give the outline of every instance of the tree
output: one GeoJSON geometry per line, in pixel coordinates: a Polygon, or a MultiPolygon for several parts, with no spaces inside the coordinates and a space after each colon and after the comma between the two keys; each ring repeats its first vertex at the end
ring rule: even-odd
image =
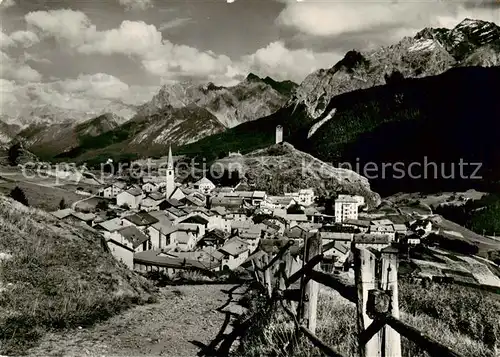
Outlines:
{"type": "Polygon", "coordinates": [[[60,210],[67,208],[66,202],[65,202],[64,198],[62,198],[59,203],[59,209],[62,209],[60,210]]]}
{"type": "Polygon", "coordinates": [[[108,203],[105,201],[99,201],[96,206],[97,209],[102,211],[106,211],[109,207],[108,203]]]}
{"type": "Polygon", "coordinates": [[[21,154],[21,147],[20,143],[15,143],[9,148],[8,153],[8,161],[11,166],[16,166],[18,162],[18,159],[21,154]]]}
{"type": "Polygon", "coordinates": [[[15,200],[26,206],[29,206],[29,203],[26,197],[24,192],[20,187],[16,186],[10,193],[10,197],[15,200]]]}
{"type": "Polygon", "coordinates": [[[387,84],[397,84],[403,82],[404,78],[404,76],[400,71],[396,70],[395,70],[390,74],[385,74],[384,77],[387,84]]]}

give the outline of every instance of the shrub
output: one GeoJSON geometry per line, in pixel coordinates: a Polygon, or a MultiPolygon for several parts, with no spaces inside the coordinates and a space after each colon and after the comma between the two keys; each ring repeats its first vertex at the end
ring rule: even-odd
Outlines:
{"type": "Polygon", "coordinates": [[[15,200],[26,206],[29,206],[29,203],[24,192],[20,187],[16,186],[10,193],[10,197],[15,200]]]}

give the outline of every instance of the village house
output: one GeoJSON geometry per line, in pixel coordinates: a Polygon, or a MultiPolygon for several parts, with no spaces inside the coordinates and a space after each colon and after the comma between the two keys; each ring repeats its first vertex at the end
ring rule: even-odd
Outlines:
{"type": "Polygon", "coordinates": [[[97,217],[94,213],[89,213],[77,212],[70,208],[60,210],[50,213],[54,216],[60,220],[67,222],[76,223],[84,223],[90,226],[94,226],[94,221],[97,217]]]}
{"type": "Polygon", "coordinates": [[[116,202],[118,206],[122,207],[126,206],[130,209],[138,209],[141,202],[144,197],[144,194],[141,189],[137,188],[132,188],[125,191],[119,193],[116,197],[116,202]]]}
{"type": "Polygon", "coordinates": [[[145,183],[144,183],[141,188],[143,192],[147,193],[158,192],[160,188],[156,183],[150,181],[145,183]]]}
{"type": "Polygon", "coordinates": [[[164,212],[158,211],[156,212],[151,212],[158,221],[152,225],[148,226],[145,231],[150,238],[152,249],[160,249],[165,248],[170,245],[170,241],[168,237],[175,229],[171,220],[166,216],[164,212]]]}
{"type": "Polygon", "coordinates": [[[212,181],[205,177],[201,178],[201,179],[194,183],[194,188],[204,195],[208,195],[216,187],[213,183],[212,181]]]}
{"type": "Polygon", "coordinates": [[[423,219],[422,220],[418,220],[410,225],[410,229],[414,232],[419,233],[420,237],[425,237],[429,235],[432,231],[432,225],[431,221],[423,219]]]}
{"type": "Polygon", "coordinates": [[[386,247],[390,245],[392,241],[391,237],[387,235],[369,234],[355,234],[353,239],[353,243],[356,248],[363,248],[367,249],[369,248],[373,248],[379,251],[386,247]]]}
{"type": "Polygon", "coordinates": [[[272,211],[279,209],[285,210],[290,207],[297,204],[298,203],[293,197],[279,196],[268,196],[265,200],[260,203],[260,208],[265,209],[272,211]]]}
{"type": "Polygon", "coordinates": [[[179,208],[183,206],[185,204],[180,201],[176,199],[172,198],[170,199],[165,199],[164,208],[162,209],[167,209],[172,207],[177,208],[179,208]]]}
{"type": "Polygon", "coordinates": [[[332,240],[324,244],[322,249],[323,251],[324,261],[322,264],[322,268],[327,271],[338,270],[343,268],[345,263],[348,258],[351,251],[351,242],[343,240],[332,240]],[[334,269],[325,269],[325,265],[330,266],[334,269]]]}
{"type": "Polygon", "coordinates": [[[221,207],[227,210],[228,211],[236,210],[240,209],[243,205],[243,199],[238,196],[239,195],[233,196],[220,195],[218,196],[212,197],[210,200],[210,207],[213,208],[217,207],[221,207]]]}
{"type": "Polygon", "coordinates": [[[249,217],[247,215],[246,211],[243,209],[237,209],[239,210],[232,211],[225,216],[226,219],[232,222],[242,222],[249,221],[249,217]]]}
{"type": "MultiPolygon", "coordinates": [[[[121,242],[109,237],[106,242],[109,249],[112,255],[119,261],[125,264],[129,269],[133,270],[133,264],[134,252],[133,243],[127,240],[121,242]]],[[[118,236],[120,240],[121,236],[118,236]]]]}
{"type": "Polygon", "coordinates": [[[360,233],[364,233],[368,232],[369,228],[370,228],[371,222],[367,220],[351,219],[347,219],[341,224],[344,226],[348,227],[352,227],[358,229],[360,233]]]}
{"type": "Polygon", "coordinates": [[[297,240],[305,239],[304,238],[308,231],[300,226],[298,225],[297,225],[290,228],[287,228],[284,233],[284,236],[290,239],[297,240]]]}
{"type": "Polygon", "coordinates": [[[357,201],[358,205],[358,207],[364,206],[365,204],[365,199],[363,196],[357,195],[353,195],[339,194],[337,198],[338,199],[342,200],[344,199],[349,200],[353,199],[357,201]]]}
{"type": "Polygon", "coordinates": [[[191,193],[185,197],[186,204],[201,207],[205,207],[207,202],[207,198],[202,194],[196,191],[191,193]]]}
{"type": "Polygon", "coordinates": [[[207,247],[215,247],[216,249],[222,246],[228,237],[228,233],[224,231],[219,229],[213,229],[209,231],[198,241],[198,246],[202,248],[207,247]]]}
{"type": "Polygon", "coordinates": [[[204,232],[200,226],[195,224],[179,224],[174,227],[174,231],[169,234],[170,245],[175,246],[179,250],[184,251],[188,251],[193,250],[199,240],[204,234],[204,232]]]}
{"type": "Polygon", "coordinates": [[[140,206],[141,210],[143,210],[147,212],[152,211],[159,210],[166,207],[162,204],[165,200],[164,195],[158,192],[153,192],[149,194],[141,201],[140,206]]]}
{"type": "Polygon", "coordinates": [[[147,229],[150,226],[158,222],[158,219],[157,219],[148,213],[146,212],[141,212],[143,211],[126,216],[122,218],[123,224],[124,226],[128,226],[132,225],[143,231],[147,229]]]}
{"type": "Polygon", "coordinates": [[[351,196],[344,195],[340,195],[335,201],[334,205],[335,215],[335,223],[342,223],[348,219],[353,219],[358,220],[358,213],[359,201],[351,196]]]}
{"type": "Polygon", "coordinates": [[[238,237],[243,240],[248,244],[248,249],[249,247],[250,254],[257,249],[257,248],[262,237],[262,227],[259,225],[252,225],[248,228],[242,229],[237,230],[237,237],[238,237]]]}
{"type": "Polygon", "coordinates": [[[371,225],[369,229],[369,234],[374,235],[381,235],[385,236],[385,235],[390,237],[391,241],[395,240],[395,233],[393,225],[371,225]]]}
{"type": "Polygon", "coordinates": [[[222,265],[222,270],[233,270],[240,266],[249,256],[250,254],[249,244],[243,240],[237,237],[233,237],[227,241],[225,245],[218,250],[223,254],[222,265]]]}
{"type": "Polygon", "coordinates": [[[109,239],[122,244],[126,244],[126,242],[131,243],[133,248],[134,252],[139,252],[149,250],[151,249],[151,244],[148,236],[141,231],[135,226],[125,226],[113,232],[108,235],[109,239]]]}
{"type": "Polygon", "coordinates": [[[186,212],[179,208],[176,208],[172,207],[165,210],[165,212],[169,218],[173,220],[175,222],[183,217],[184,217],[188,214],[186,212]]]}
{"type": "Polygon", "coordinates": [[[313,189],[309,188],[310,189],[301,189],[297,192],[289,193],[285,193],[285,197],[292,197],[295,201],[297,203],[304,206],[309,206],[313,204],[315,200],[315,194],[313,189]]]}
{"type": "Polygon", "coordinates": [[[285,217],[284,217],[287,223],[287,227],[290,228],[299,224],[304,223],[309,223],[309,221],[306,215],[304,214],[286,214],[285,217]]]}
{"type": "Polygon", "coordinates": [[[99,189],[98,194],[98,195],[102,197],[112,199],[110,198],[115,198],[119,193],[123,192],[124,188],[126,187],[124,183],[120,182],[116,182],[99,189]]]}

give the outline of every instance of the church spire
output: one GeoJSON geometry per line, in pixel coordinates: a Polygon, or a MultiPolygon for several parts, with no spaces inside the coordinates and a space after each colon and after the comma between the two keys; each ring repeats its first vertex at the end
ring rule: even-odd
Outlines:
{"type": "Polygon", "coordinates": [[[168,160],[167,163],[167,169],[172,170],[174,168],[173,161],[171,146],[169,146],[168,160]]]}

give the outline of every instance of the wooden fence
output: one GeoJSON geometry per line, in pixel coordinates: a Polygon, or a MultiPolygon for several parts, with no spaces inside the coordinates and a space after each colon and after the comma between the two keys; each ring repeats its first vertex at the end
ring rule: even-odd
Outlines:
{"type": "Polygon", "coordinates": [[[315,335],[317,322],[317,307],[320,284],[335,290],[343,297],[357,305],[357,320],[359,357],[401,357],[401,335],[411,340],[434,357],[457,357],[461,355],[399,319],[398,292],[397,249],[390,246],[380,250],[361,248],[353,245],[352,250],[354,257],[355,283],[351,284],[340,276],[323,272],[318,266],[324,260],[320,235],[306,237],[304,247],[300,253],[303,259],[301,268],[291,274],[292,258],[289,249],[293,244],[292,240],[274,256],[270,254],[258,255],[252,261],[254,277],[265,288],[269,301],[280,301],[283,308],[295,323],[296,328],[327,356],[343,356],[315,335]],[[292,289],[298,283],[298,288],[292,289]]]}

